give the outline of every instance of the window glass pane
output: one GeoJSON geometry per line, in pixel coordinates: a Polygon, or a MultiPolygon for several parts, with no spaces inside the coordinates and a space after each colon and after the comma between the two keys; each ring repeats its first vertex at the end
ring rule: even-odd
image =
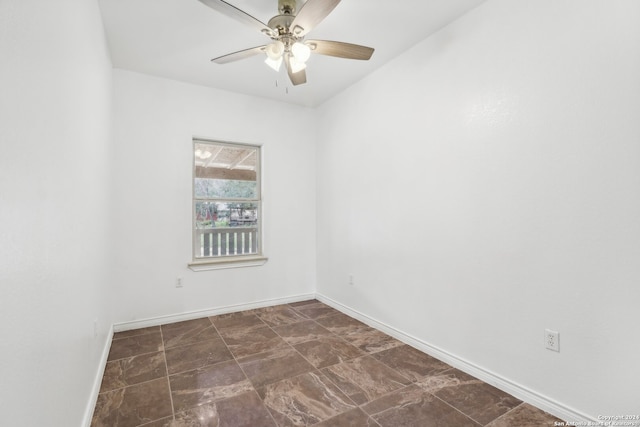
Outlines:
{"type": "Polygon", "coordinates": [[[195,187],[195,198],[219,198],[226,199],[230,198],[237,199],[256,199],[258,195],[257,192],[257,181],[228,180],[218,179],[196,178],[194,183],[195,187]]]}
{"type": "Polygon", "coordinates": [[[261,255],[260,222],[259,218],[261,206],[259,163],[260,157],[260,147],[228,143],[194,140],[194,173],[193,190],[194,228],[193,241],[194,259],[200,259],[218,257],[236,257],[244,255],[261,255]]]}
{"type": "Polygon", "coordinates": [[[195,250],[195,258],[218,257],[246,255],[253,255],[259,253],[258,212],[258,203],[196,202],[195,207],[196,211],[195,250]]]}
{"type": "Polygon", "coordinates": [[[195,143],[194,150],[195,175],[194,192],[196,198],[227,199],[231,198],[250,199],[258,199],[257,158],[257,147],[242,147],[223,144],[195,143]]]}
{"type": "Polygon", "coordinates": [[[258,222],[258,203],[232,202],[211,202],[199,201],[195,203],[196,229],[222,228],[237,227],[255,227],[258,222]]]}

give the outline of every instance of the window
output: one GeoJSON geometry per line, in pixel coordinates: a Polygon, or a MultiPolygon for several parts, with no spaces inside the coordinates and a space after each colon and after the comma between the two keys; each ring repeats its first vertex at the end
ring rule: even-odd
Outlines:
{"type": "Polygon", "coordinates": [[[202,140],[194,140],[193,207],[193,262],[190,266],[217,265],[221,268],[239,265],[262,265],[266,259],[262,257],[261,218],[260,147],[202,140]]]}

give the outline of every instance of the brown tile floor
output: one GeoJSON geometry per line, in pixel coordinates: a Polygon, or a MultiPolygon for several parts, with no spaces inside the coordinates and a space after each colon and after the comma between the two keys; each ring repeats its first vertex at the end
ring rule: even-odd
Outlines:
{"type": "Polygon", "coordinates": [[[553,426],[557,419],[485,383],[355,320],[316,300],[307,301],[117,333],[114,337],[91,426],[195,427],[200,426],[233,427],[288,427],[292,426],[347,427],[455,426],[526,427],[553,426]]]}

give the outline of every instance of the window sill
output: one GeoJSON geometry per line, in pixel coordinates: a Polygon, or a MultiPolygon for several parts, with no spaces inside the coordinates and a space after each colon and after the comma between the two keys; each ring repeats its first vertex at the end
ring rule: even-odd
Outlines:
{"type": "Polygon", "coordinates": [[[191,270],[196,272],[203,271],[235,268],[261,266],[263,265],[268,261],[268,257],[257,255],[255,256],[226,257],[217,259],[208,259],[191,262],[187,265],[191,270]]]}

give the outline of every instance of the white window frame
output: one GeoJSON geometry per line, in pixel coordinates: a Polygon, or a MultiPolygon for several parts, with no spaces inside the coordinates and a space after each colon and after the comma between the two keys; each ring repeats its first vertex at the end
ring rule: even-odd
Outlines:
{"type": "Polygon", "coordinates": [[[263,231],[262,172],[262,146],[257,144],[238,143],[194,137],[192,141],[192,177],[191,181],[192,193],[192,219],[191,223],[192,235],[192,260],[188,265],[191,270],[200,271],[264,265],[268,259],[263,253],[264,248],[263,231]],[[201,201],[238,202],[245,202],[256,203],[258,209],[256,226],[257,230],[257,253],[216,256],[196,256],[197,248],[200,238],[196,223],[197,219],[196,204],[201,201]],[[196,198],[195,191],[196,167],[196,144],[206,144],[239,148],[251,148],[256,150],[256,167],[257,197],[253,199],[216,198],[210,199],[196,198]]]}

